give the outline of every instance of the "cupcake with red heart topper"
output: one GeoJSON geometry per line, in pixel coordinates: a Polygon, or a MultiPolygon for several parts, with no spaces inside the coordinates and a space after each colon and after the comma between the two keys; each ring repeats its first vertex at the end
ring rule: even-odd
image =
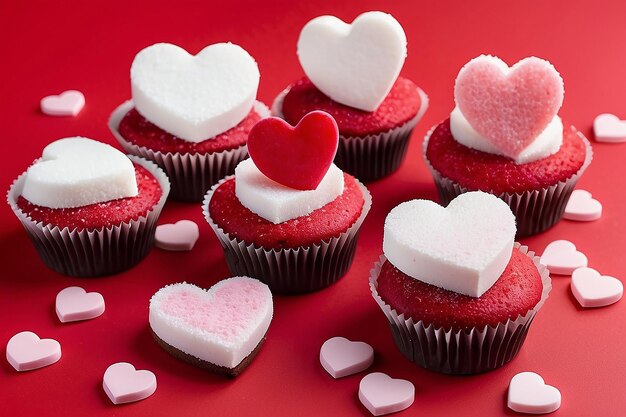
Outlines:
{"type": "Polygon", "coordinates": [[[514,242],[516,230],[514,215],[505,203],[493,195],[478,191],[465,193],[456,198],[445,208],[429,200],[414,200],[400,204],[388,214],[384,226],[383,255],[371,271],[370,286],[373,296],[388,319],[395,342],[406,358],[425,368],[439,372],[453,374],[472,374],[488,371],[504,365],[515,357],[523,343],[534,317],[546,300],[551,289],[549,271],[528,248],[514,242]]]}
{"type": "Polygon", "coordinates": [[[578,180],[593,159],[590,142],[573,126],[563,121],[558,115],[564,96],[562,77],[549,62],[535,57],[523,59],[510,68],[496,56],[480,56],[467,63],[458,74],[454,90],[456,106],[448,118],[429,132],[424,143],[424,156],[433,176],[443,203],[446,204],[463,192],[479,190],[491,193],[507,202],[515,214],[519,237],[543,232],[561,219],[568,199],[578,180]]]}
{"type": "Polygon", "coordinates": [[[140,261],[152,247],[157,221],[170,189],[168,177],[156,164],[135,156],[127,156],[109,145],[82,137],[73,137],[58,140],[46,146],[40,159],[36,160],[12,185],[7,196],[8,203],[23,225],[45,264],[59,273],[75,276],[97,276],[113,274],[128,269],[140,261]]]}
{"type": "Polygon", "coordinates": [[[348,24],[333,16],[320,16],[307,23],[302,30],[298,41],[297,54],[306,76],[287,87],[274,101],[272,113],[294,125],[305,115],[314,110],[322,110],[332,115],[338,123],[340,138],[335,162],[338,167],[364,181],[372,181],[386,176],[396,171],[404,160],[412,131],[428,107],[428,96],[410,80],[399,76],[407,54],[407,41],[403,28],[395,18],[383,12],[367,12],[357,17],[352,23],[348,24]]]}
{"type": "Polygon", "coordinates": [[[248,142],[250,159],[242,161],[236,168],[234,177],[228,177],[213,187],[206,195],[203,207],[205,217],[222,244],[228,265],[233,274],[254,277],[268,284],[273,291],[284,293],[301,293],[315,291],[336,282],[348,271],[354,257],[359,229],[371,206],[371,197],[365,186],[333,164],[338,142],[337,124],[329,114],[316,110],[302,118],[295,128],[283,120],[273,117],[262,120],[252,128],[248,142]]]}
{"type": "Polygon", "coordinates": [[[109,121],[110,130],[127,152],[156,162],[168,175],[172,183],[172,197],[178,200],[201,201],[207,190],[219,180],[232,173],[239,162],[247,157],[246,141],[251,127],[262,118],[269,116],[269,109],[256,99],[260,75],[256,62],[243,48],[230,43],[221,43],[208,46],[194,56],[183,49],[172,44],[160,43],[145,48],[136,55],[131,67],[131,79],[132,99],[119,106],[113,113],[109,121]]]}

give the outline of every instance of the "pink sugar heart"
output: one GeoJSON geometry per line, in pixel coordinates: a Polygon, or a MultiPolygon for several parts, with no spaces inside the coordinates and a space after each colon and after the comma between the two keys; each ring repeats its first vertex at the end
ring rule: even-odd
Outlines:
{"type": "Polygon", "coordinates": [[[616,115],[605,113],[597,116],[594,120],[593,128],[596,141],[600,142],[615,143],[626,142],[626,120],[620,120],[616,115]]]}
{"type": "Polygon", "coordinates": [[[599,219],[602,214],[602,205],[599,201],[592,198],[592,194],[584,190],[574,190],[571,195],[567,203],[563,217],[565,219],[577,221],[591,221],[599,219]]]}
{"type": "Polygon", "coordinates": [[[142,400],[152,395],[155,391],[157,387],[156,376],[151,371],[145,370],[136,370],[132,364],[124,362],[121,362],[110,365],[104,373],[103,382],[103,389],[113,404],[122,404],[142,400]]]}
{"type": "Polygon", "coordinates": [[[522,413],[535,414],[543,414],[550,413],[558,409],[561,403],[561,395],[558,389],[552,386],[546,384],[541,376],[532,372],[523,372],[514,376],[510,382],[508,394],[508,406],[511,410],[522,413]]]}
{"type": "Polygon", "coordinates": [[[56,301],[56,312],[60,321],[64,323],[91,319],[100,316],[105,310],[105,304],[102,295],[96,292],[87,293],[83,288],[74,286],[65,288],[57,294],[56,301]]]}
{"type": "Polygon", "coordinates": [[[594,269],[586,267],[576,269],[572,274],[571,283],[571,289],[574,296],[582,307],[601,307],[610,305],[615,303],[621,299],[623,294],[623,284],[616,278],[609,276],[602,276],[599,272],[594,269]]]}
{"type": "Polygon", "coordinates": [[[354,374],[363,371],[372,365],[374,358],[374,352],[372,347],[368,343],[357,341],[351,341],[342,337],[334,337],[325,341],[320,350],[320,362],[324,369],[335,379],[354,374]]]}
{"type": "Polygon", "coordinates": [[[80,91],[74,90],[69,90],[57,95],[52,95],[42,98],[40,103],[41,111],[45,114],[55,116],[76,116],[81,111],[85,104],[85,97],[80,91]]]}
{"type": "Polygon", "coordinates": [[[525,148],[529,146],[554,118],[562,104],[564,93],[563,81],[556,69],[547,61],[534,57],[525,58],[509,68],[506,63],[496,57],[483,55],[473,59],[461,69],[456,79],[454,94],[456,103],[472,128],[506,156],[516,158],[525,148]]]}
{"type": "Polygon", "coordinates": [[[364,406],[375,416],[385,415],[403,410],[409,407],[414,401],[414,385],[409,381],[401,379],[394,379],[383,373],[376,372],[366,375],[361,381],[359,387],[359,399],[364,406]]]}
{"type": "Polygon", "coordinates": [[[50,339],[40,339],[35,333],[28,331],[23,331],[13,336],[9,341],[6,348],[6,357],[8,362],[18,371],[28,371],[44,367],[52,364],[58,361],[61,357],[61,346],[56,340],[50,339]]]}
{"type": "Polygon", "coordinates": [[[564,275],[571,275],[573,271],[578,268],[587,266],[587,258],[583,253],[576,250],[576,246],[572,243],[566,240],[557,240],[548,245],[541,256],[540,261],[542,264],[547,266],[551,274],[564,275]]]}
{"type": "Polygon", "coordinates": [[[160,225],[156,228],[155,237],[155,246],[162,249],[172,251],[188,251],[192,249],[199,237],[199,230],[198,226],[195,222],[188,220],[181,220],[173,224],[166,224],[160,225]]]}

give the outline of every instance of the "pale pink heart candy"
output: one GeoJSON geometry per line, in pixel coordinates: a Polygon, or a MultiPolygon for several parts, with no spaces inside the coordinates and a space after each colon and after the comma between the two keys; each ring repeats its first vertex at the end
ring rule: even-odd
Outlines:
{"type": "Polygon", "coordinates": [[[620,120],[616,115],[605,113],[597,116],[594,120],[594,133],[596,141],[600,142],[615,143],[626,142],[626,120],[620,120]]]}
{"type": "Polygon", "coordinates": [[[188,220],[181,220],[173,224],[166,224],[160,225],[156,228],[155,237],[155,246],[162,249],[172,251],[188,251],[192,249],[199,237],[199,230],[198,226],[195,222],[188,220]]]}
{"type": "Polygon", "coordinates": [[[156,376],[151,371],[145,370],[136,370],[132,364],[124,362],[119,362],[109,366],[105,372],[103,379],[103,389],[113,404],[122,404],[142,400],[152,395],[155,391],[157,387],[156,376]]]}
{"type": "Polygon", "coordinates": [[[508,395],[508,406],[511,410],[522,413],[533,414],[543,414],[550,413],[558,409],[561,404],[561,395],[559,390],[552,386],[545,384],[543,378],[538,374],[531,372],[523,372],[514,376],[510,381],[508,395]]]}
{"type": "Polygon", "coordinates": [[[57,294],[56,301],[56,312],[60,321],[64,323],[91,319],[100,316],[105,310],[105,305],[104,300],[101,294],[96,292],[87,293],[83,288],[74,286],[65,288],[57,294]]]}
{"type": "Polygon", "coordinates": [[[563,81],[556,69],[547,61],[534,57],[525,58],[509,68],[506,63],[496,57],[483,55],[473,59],[462,68],[457,76],[454,91],[456,104],[474,130],[485,138],[504,155],[514,159],[547,127],[557,113],[562,104],[564,93],[563,81]]]}
{"type": "Polygon", "coordinates": [[[584,190],[574,190],[571,195],[566,206],[563,218],[578,221],[592,221],[600,218],[602,214],[602,204],[597,200],[592,198],[592,194],[584,190]]]}
{"type": "Polygon", "coordinates": [[[42,98],[40,103],[41,111],[45,114],[55,116],[76,116],[81,111],[85,104],[85,98],[82,92],[75,90],[69,90],[57,95],[52,95],[42,98]]]}
{"type": "Polygon", "coordinates": [[[35,333],[28,331],[23,331],[13,336],[9,341],[6,348],[6,357],[8,362],[18,371],[28,371],[44,367],[52,364],[58,361],[61,357],[61,346],[56,340],[50,339],[40,339],[35,333]]]}
{"type": "Polygon", "coordinates": [[[545,249],[540,259],[540,263],[547,266],[551,274],[564,275],[571,275],[574,270],[581,267],[586,267],[588,262],[587,258],[583,253],[576,250],[576,247],[573,243],[566,240],[558,240],[549,244],[545,249]]]}
{"type": "Polygon", "coordinates": [[[320,362],[324,369],[334,378],[339,378],[357,373],[366,369],[372,365],[374,358],[374,350],[370,345],[364,342],[356,341],[351,341],[343,337],[334,337],[325,341],[320,350],[320,362]]]}
{"type": "Polygon", "coordinates": [[[620,300],[623,294],[623,284],[616,278],[609,276],[602,276],[597,270],[587,267],[575,269],[572,275],[571,282],[571,289],[574,296],[582,307],[601,307],[610,305],[620,300]]]}
{"type": "Polygon", "coordinates": [[[364,406],[375,416],[385,415],[403,410],[411,406],[414,401],[414,385],[409,381],[401,379],[394,379],[383,373],[376,372],[366,375],[361,381],[359,387],[359,399],[364,406]]]}

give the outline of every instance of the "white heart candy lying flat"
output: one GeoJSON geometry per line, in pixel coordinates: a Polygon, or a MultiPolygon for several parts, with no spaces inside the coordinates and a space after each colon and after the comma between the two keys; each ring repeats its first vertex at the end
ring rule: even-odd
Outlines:
{"type": "Polygon", "coordinates": [[[511,256],[516,230],[514,217],[508,205],[493,195],[482,192],[468,192],[457,197],[445,208],[429,200],[414,200],[403,203],[393,209],[386,218],[384,229],[383,251],[388,260],[398,269],[408,275],[421,281],[452,291],[475,297],[479,297],[492,286],[504,270],[511,256]]]}
{"type": "Polygon", "coordinates": [[[45,114],[55,116],[76,116],[81,111],[85,104],[85,97],[80,91],[74,90],[69,90],[57,95],[53,95],[47,96],[41,99],[40,104],[41,111],[45,114]]]}
{"type": "Polygon", "coordinates": [[[626,142],[626,120],[621,120],[616,116],[612,114],[601,114],[594,119],[594,126],[593,124],[595,139],[600,142],[615,143],[626,142]]]}
{"type": "Polygon", "coordinates": [[[41,160],[36,161],[27,171],[22,192],[23,197],[34,204],[55,209],[78,207],[137,195],[138,191],[134,166],[128,157],[113,147],[97,141],[80,137],[72,137],[55,141],[44,148],[41,160]]]}
{"type": "Polygon", "coordinates": [[[151,371],[145,370],[136,370],[132,364],[124,362],[119,362],[109,366],[105,372],[103,379],[103,389],[113,404],[122,404],[142,400],[150,396],[156,391],[157,385],[156,376],[151,371]]]}
{"type": "Polygon", "coordinates": [[[616,278],[609,276],[603,276],[597,271],[591,268],[585,267],[576,269],[572,274],[571,281],[571,289],[574,296],[582,307],[601,307],[610,305],[615,303],[621,299],[623,294],[623,284],[616,278]]]}
{"type": "Polygon", "coordinates": [[[508,394],[508,407],[514,411],[523,413],[534,414],[543,414],[550,413],[558,409],[561,403],[561,395],[559,390],[552,386],[545,384],[543,378],[538,374],[531,372],[523,372],[514,376],[510,382],[508,394]]]}
{"type": "Polygon", "coordinates": [[[194,246],[199,237],[199,230],[198,226],[195,222],[188,220],[181,220],[173,224],[164,224],[157,226],[155,234],[155,246],[162,249],[170,251],[190,251],[194,246]]]}
{"type": "Polygon", "coordinates": [[[403,410],[411,406],[414,401],[414,385],[409,381],[401,379],[394,379],[383,373],[379,372],[367,374],[362,380],[359,385],[359,399],[372,415],[377,416],[393,413],[403,410]]]}
{"type": "Polygon", "coordinates": [[[74,286],[68,287],[62,290],[57,294],[55,310],[60,321],[64,323],[91,319],[100,316],[105,310],[105,306],[104,299],[100,293],[94,292],[87,293],[83,288],[74,286]]]}
{"type": "Polygon", "coordinates": [[[37,369],[50,365],[58,361],[61,357],[61,346],[55,339],[40,339],[35,333],[28,331],[23,331],[13,336],[9,341],[6,348],[6,357],[8,362],[18,371],[27,371],[37,369]]]}
{"type": "Polygon", "coordinates": [[[602,204],[597,200],[592,198],[592,194],[584,190],[574,190],[571,195],[567,203],[563,217],[565,219],[577,221],[591,221],[599,219],[602,214],[602,204]]]}
{"type": "Polygon", "coordinates": [[[374,352],[372,347],[368,343],[357,341],[351,341],[343,337],[334,337],[325,341],[320,350],[320,362],[324,369],[335,379],[354,374],[363,371],[373,364],[374,357],[374,352]]]}
{"type": "Polygon", "coordinates": [[[319,90],[337,102],[366,111],[374,111],[386,97],[398,76],[406,57],[406,36],[401,25],[391,15],[380,12],[367,12],[357,17],[350,25],[333,16],[320,16],[307,23],[302,30],[298,42],[297,52],[301,64],[307,76],[319,90]]]}
{"type": "Polygon", "coordinates": [[[583,253],[576,250],[576,247],[573,243],[566,240],[558,240],[549,244],[545,249],[540,259],[540,263],[548,267],[551,274],[564,275],[571,275],[574,270],[581,267],[586,267],[588,262],[587,258],[583,253]]]}
{"type": "Polygon", "coordinates": [[[160,42],[144,49],[136,55],[131,68],[131,82],[133,102],[140,114],[162,129],[182,139],[192,142],[199,142],[213,137],[235,126],[246,117],[254,103],[260,78],[258,67],[254,59],[242,48],[232,43],[221,43],[208,46],[194,56],[177,46],[160,42]]]}

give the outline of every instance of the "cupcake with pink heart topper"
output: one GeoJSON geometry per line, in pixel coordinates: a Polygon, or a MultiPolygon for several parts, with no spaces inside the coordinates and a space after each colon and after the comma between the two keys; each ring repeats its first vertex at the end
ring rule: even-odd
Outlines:
{"type": "Polygon", "coordinates": [[[511,67],[495,56],[479,56],[466,64],[458,74],[454,90],[456,106],[448,119],[431,129],[424,142],[424,156],[433,176],[443,203],[447,204],[458,195],[467,191],[480,190],[494,194],[508,203],[516,217],[518,236],[532,235],[548,229],[561,219],[567,202],[578,180],[593,159],[590,142],[573,126],[562,120],[557,114],[565,96],[562,77],[549,62],[535,57],[525,58],[511,67]]]}

